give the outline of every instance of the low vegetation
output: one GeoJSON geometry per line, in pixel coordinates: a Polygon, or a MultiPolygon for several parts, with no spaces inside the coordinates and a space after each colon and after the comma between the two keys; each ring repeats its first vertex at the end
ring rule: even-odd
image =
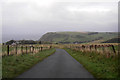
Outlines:
{"type": "Polygon", "coordinates": [[[4,56],[2,59],[2,77],[5,78],[12,78],[16,77],[25,71],[31,68],[32,66],[41,61],[47,57],[51,55],[55,52],[55,49],[52,48],[52,49],[42,51],[38,53],[34,54],[31,53],[27,54],[20,55],[16,56],[18,55],[8,56],[4,56]]]}
{"type": "Polygon", "coordinates": [[[108,58],[107,58],[104,56],[102,56],[98,54],[91,52],[92,53],[87,53],[79,51],[72,50],[67,48],[64,49],[74,58],[84,66],[88,71],[94,75],[94,77],[98,78],[96,79],[102,79],[100,78],[104,79],[103,78],[105,79],[108,78],[106,79],[115,78],[117,79],[118,77],[120,80],[120,76],[118,76],[119,72],[118,71],[118,58],[117,57],[113,58],[112,57],[108,58]]]}

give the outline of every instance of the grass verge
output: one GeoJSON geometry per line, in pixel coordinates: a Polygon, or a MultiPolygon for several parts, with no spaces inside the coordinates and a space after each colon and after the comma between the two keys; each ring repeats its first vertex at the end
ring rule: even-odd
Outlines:
{"type": "Polygon", "coordinates": [[[22,73],[29,69],[34,65],[41,61],[47,57],[51,55],[55,52],[55,49],[48,49],[50,50],[45,50],[41,52],[37,53],[33,55],[32,53],[22,55],[16,56],[17,55],[11,56],[6,56],[2,58],[2,78],[14,78],[21,74],[22,73]]]}
{"type": "Polygon", "coordinates": [[[106,57],[95,53],[84,53],[82,52],[69,49],[66,48],[65,50],[74,58],[79,62],[92,74],[93,74],[93,76],[97,79],[109,79],[113,78],[120,79],[120,76],[118,76],[118,58],[104,58],[106,57]]]}

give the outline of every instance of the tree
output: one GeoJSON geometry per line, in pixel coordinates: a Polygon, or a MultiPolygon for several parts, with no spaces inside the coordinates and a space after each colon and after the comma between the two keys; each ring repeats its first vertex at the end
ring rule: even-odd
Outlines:
{"type": "Polygon", "coordinates": [[[11,40],[7,42],[6,41],[6,45],[10,45],[16,42],[15,40],[11,40]]]}

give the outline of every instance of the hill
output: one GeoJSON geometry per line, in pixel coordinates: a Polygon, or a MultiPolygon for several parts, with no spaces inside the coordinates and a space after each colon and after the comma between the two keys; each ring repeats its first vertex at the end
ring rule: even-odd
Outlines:
{"type": "Polygon", "coordinates": [[[60,43],[82,43],[95,42],[95,41],[99,42],[103,42],[113,38],[116,38],[117,36],[117,32],[49,32],[45,34],[38,40],[41,41],[51,42],[60,43]]]}

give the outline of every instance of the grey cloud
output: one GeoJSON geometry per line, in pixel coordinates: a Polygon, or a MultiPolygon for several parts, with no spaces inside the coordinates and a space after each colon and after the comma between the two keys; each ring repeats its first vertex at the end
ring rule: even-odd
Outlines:
{"type": "MultiPolygon", "coordinates": [[[[25,33],[27,35],[32,34],[39,34],[41,35],[47,32],[52,31],[117,31],[117,9],[117,3],[111,2],[104,2],[100,3],[92,2],[81,2],[54,2],[49,5],[46,5],[46,6],[38,4],[34,2],[21,2],[19,3],[5,3],[4,2],[2,15],[3,19],[3,38],[9,34],[13,35],[23,35],[23,37],[25,33]],[[97,11],[94,11],[94,7],[103,9],[109,10],[111,11],[105,11],[101,12],[97,11]],[[81,9],[85,9],[83,8],[87,9],[84,11],[80,11],[81,9]],[[93,8],[93,12],[89,12],[91,8],[92,10],[93,8]],[[73,8],[72,10],[70,9],[73,8]]],[[[39,35],[36,36],[39,38],[39,35]]]]}

